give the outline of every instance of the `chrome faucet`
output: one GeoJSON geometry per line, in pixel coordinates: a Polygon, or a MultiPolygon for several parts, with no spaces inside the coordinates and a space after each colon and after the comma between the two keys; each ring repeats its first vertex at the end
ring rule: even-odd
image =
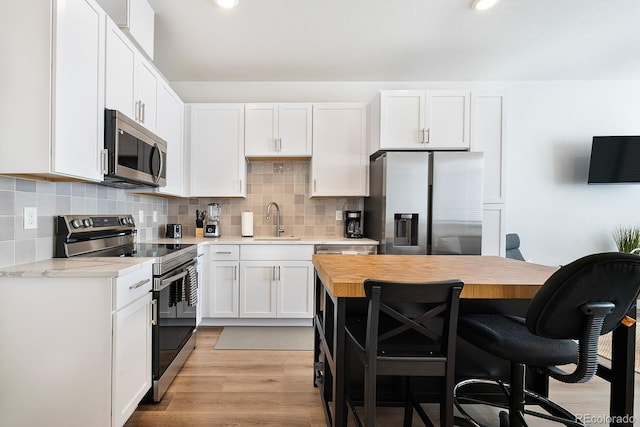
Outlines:
{"type": "Polygon", "coordinates": [[[275,233],[275,237],[280,237],[280,234],[284,232],[284,229],[281,228],[280,223],[280,209],[277,203],[275,202],[271,202],[267,205],[266,216],[266,220],[269,220],[270,212],[272,206],[275,206],[276,210],[276,216],[275,233]]]}

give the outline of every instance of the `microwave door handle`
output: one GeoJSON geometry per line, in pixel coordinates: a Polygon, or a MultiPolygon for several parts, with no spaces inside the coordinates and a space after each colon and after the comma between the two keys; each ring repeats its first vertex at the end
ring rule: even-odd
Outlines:
{"type": "Polygon", "coordinates": [[[151,170],[153,177],[155,183],[158,183],[164,167],[164,162],[162,157],[162,153],[157,143],[155,143],[154,146],[154,152],[158,154],[159,158],[159,162],[160,166],[159,166],[157,175],[152,171],[151,170]]]}

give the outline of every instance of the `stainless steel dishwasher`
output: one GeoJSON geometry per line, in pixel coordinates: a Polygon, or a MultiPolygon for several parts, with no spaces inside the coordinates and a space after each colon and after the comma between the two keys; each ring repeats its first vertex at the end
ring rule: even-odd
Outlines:
{"type": "Polygon", "coordinates": [[[351,244],[320,244],[315,246],[315,254],[332,254],[355,255],[377,255],[377,245],[369,244],[363,244],[359,245],[351,244]]]}

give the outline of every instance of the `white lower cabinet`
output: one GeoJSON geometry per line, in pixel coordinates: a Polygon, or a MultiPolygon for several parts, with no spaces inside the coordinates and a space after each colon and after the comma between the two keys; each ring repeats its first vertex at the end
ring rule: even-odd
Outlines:
{"type": "Polygon", "coordinates": [[[151,293],[147,291],[145,295],[113,315],[113,385],[112,408],[113,426],[122,426],[135,410],[137,406],[151,386],[151,336],[150,319],[151,293]]]}
{"type": "Polygon", "coordinates": [[[0,327],[0,338],[3,344],[0,348],[0,426],[11,426],[119,427],[123,426],[151,386],[151,263],[146,263],[130,273],[117,277],[42,276],[38,277],[0,277],[0,289],[4,297],[0,300],[0,325],[16,325],[13,327],[0,327]],[[29,303],[16,304],[16,300],[29,303]]]}
{"type": "Polygon", "coordinates": [[[247,319],[310,319],[313,315],[314,272],[311,257],[313,253],[313,245],[246,245],[209,245],[205,261],[205,280],[203,286],[203,317],[208,318],[247,319]]]}
{"type": "Polygon", "coordinates": [[[202,283],[203,295],[202,306],[204,318],[237,318],[239,313],[238,309],[239,301],[239,245],[210,245],[205,248],[205,259],[203,267],[204,277],[202,283]]]}

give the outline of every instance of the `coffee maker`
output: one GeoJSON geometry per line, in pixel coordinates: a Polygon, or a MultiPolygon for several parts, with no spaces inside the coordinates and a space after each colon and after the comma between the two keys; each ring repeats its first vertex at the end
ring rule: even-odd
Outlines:
{"type": "Polygon", "coordinates": [[[204,237],[221,237],[220,226],[220,222],[221,208],[218,203],[210,203],[208,206],[207,216],[207,220],[204,229],[204,237]]]}
{"type": "Polygon", "coordinates": [[[345,229],[344,236],[347,238],[362,238],[362,227],[361,223],[362,211],[344,211],[344,217],[345,229]]]}

